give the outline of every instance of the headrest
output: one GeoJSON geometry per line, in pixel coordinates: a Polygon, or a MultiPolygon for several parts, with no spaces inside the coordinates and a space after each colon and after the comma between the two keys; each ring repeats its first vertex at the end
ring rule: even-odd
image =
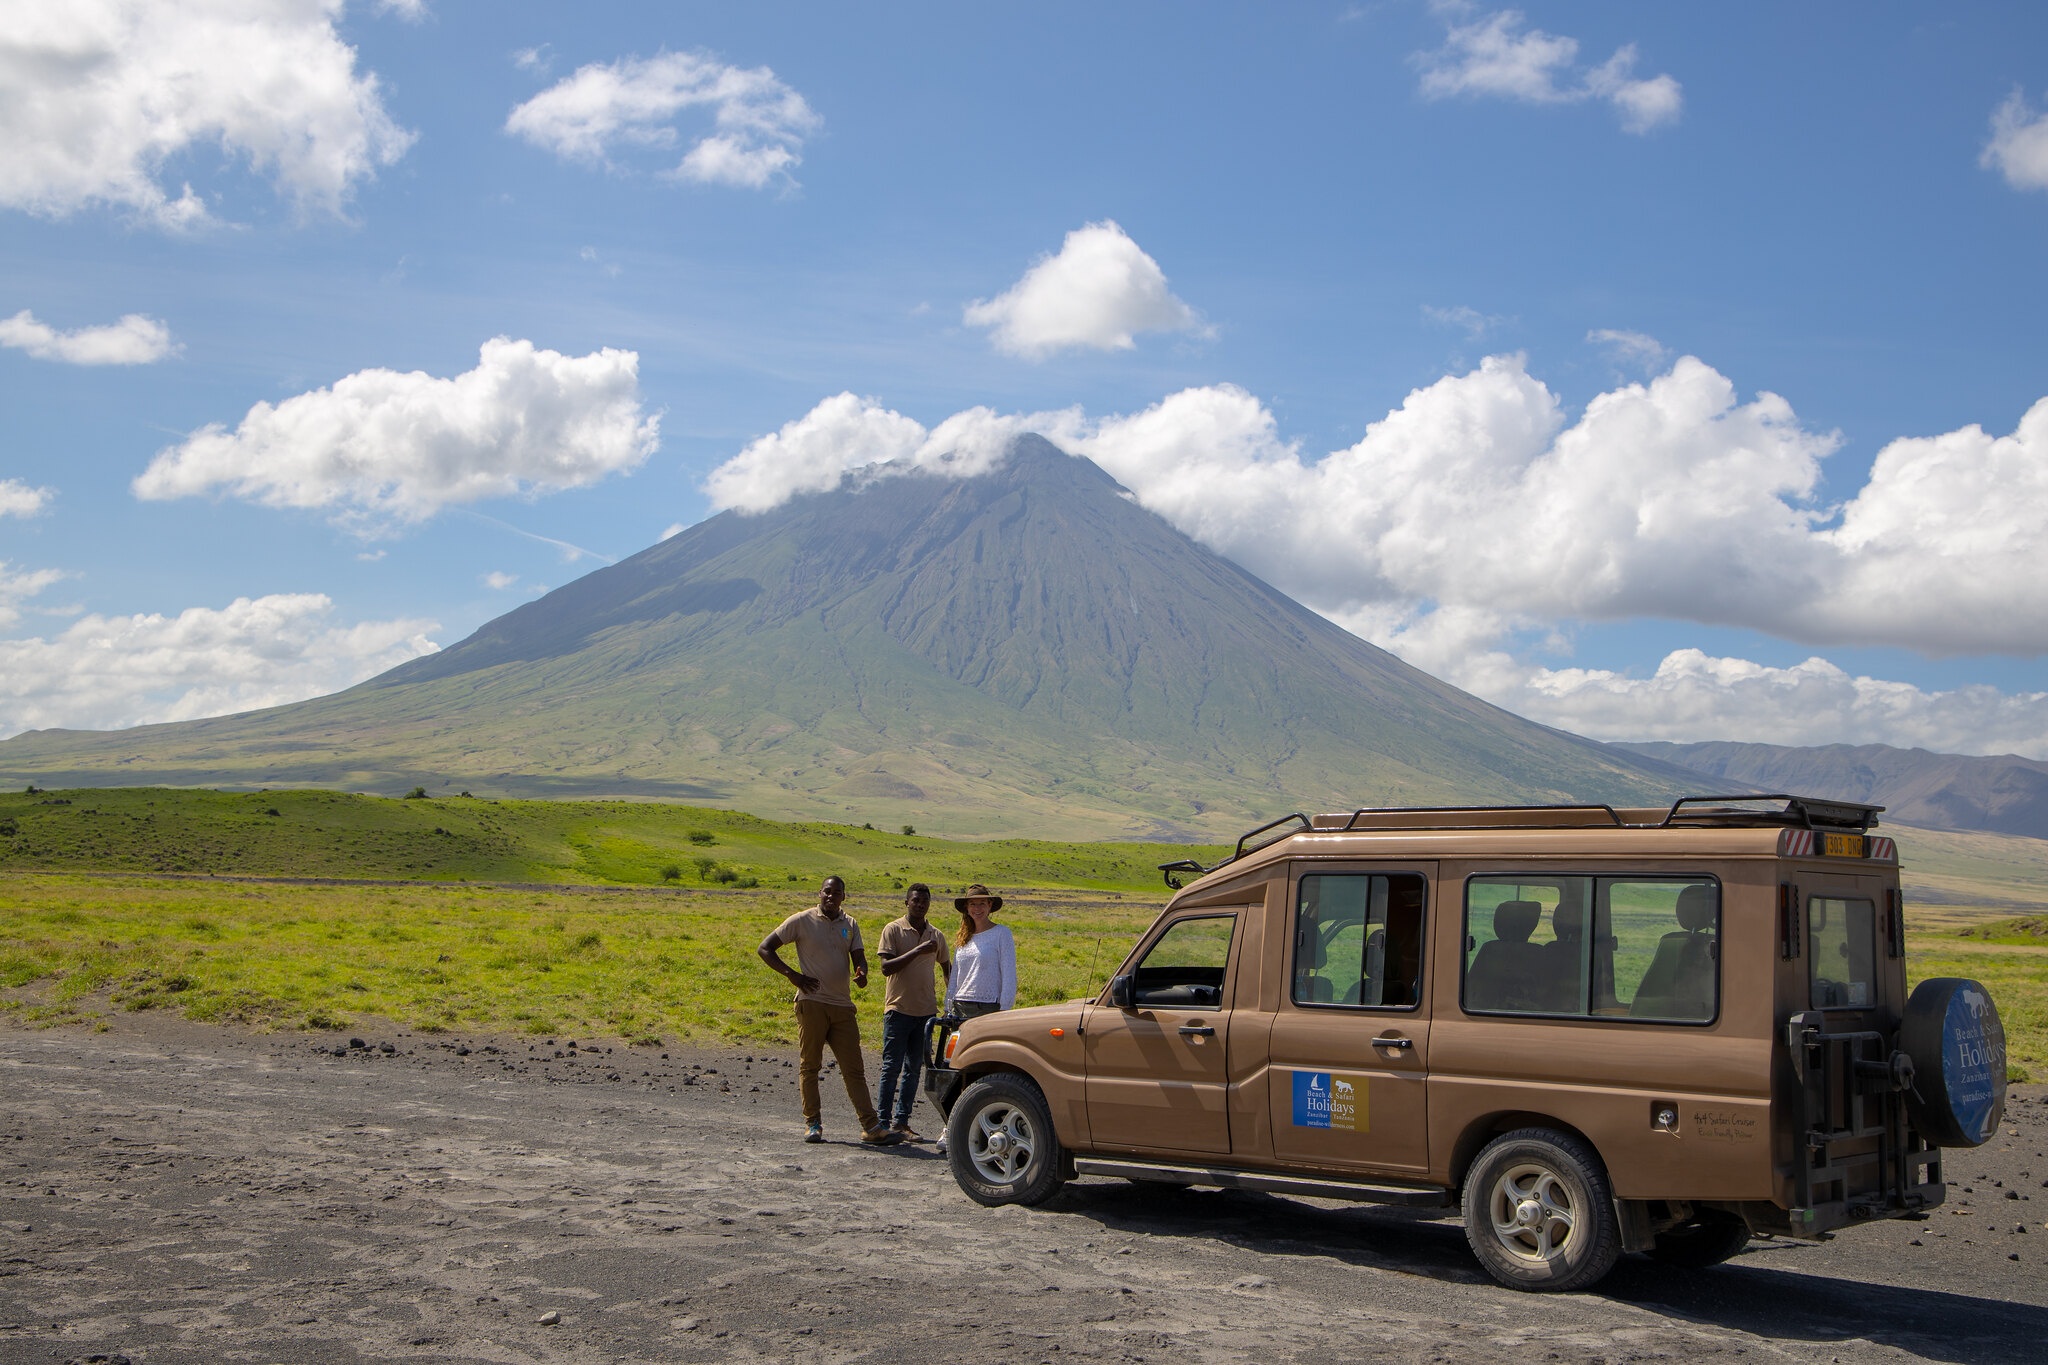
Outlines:
{"type": "Polygon", "coordinates": [[[1539,902],[1527,900],[1511,900],[1499,903],[1494,914],[1494,935],[1497,940],[1513,942],[1527,942],[1542,916],[1539,902]]]}
{"type": "Polygon", "coordinates": [[[1577,940],[1582,936],[1584,925],[1584,909],[1582,904],[1561,904],[1553,912],[1552,922],[1553,934],[1557,940],[1577,940]]]}
{"type": "Polygon", "coordinates": [[[1675,912],[1679,924],[1687,931],[1698,932],[1712,927],[1715,915],[1713,887],[1702,884],[1688,885],[1681,890],[1676,901],[1675,912]]]}

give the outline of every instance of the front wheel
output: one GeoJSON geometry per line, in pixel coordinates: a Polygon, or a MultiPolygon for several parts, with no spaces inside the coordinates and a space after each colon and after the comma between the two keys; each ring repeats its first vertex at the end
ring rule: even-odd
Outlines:
{"type": "Polygon", "coordinates": [[[1468,1241],[1482,1266],[1503,1286],[1526,1291],[1571,1291],[1588,1287],[1609,1273],[1620,1254],[1620,1236],[1609,1185],[1599,1158],[1585,1143],[1567,1134],[1547,1129],[1520,1129],[1501,1136],[1483,1150],[1468,1173],[1464,1187],[1463,1212],[1468,1241]]]}
{"type": "Polygon", "coordinates": [[[1055,1135],[1044,1097],[1032,1082],[1018,1074],[998,1073],[972,1082],[954,1106],[946,1128],[948,1163],[961,1189],[981,1205],[1038,1204],[1053,1195],[1064,1183],[1064,1152],[1055,1135]]]}

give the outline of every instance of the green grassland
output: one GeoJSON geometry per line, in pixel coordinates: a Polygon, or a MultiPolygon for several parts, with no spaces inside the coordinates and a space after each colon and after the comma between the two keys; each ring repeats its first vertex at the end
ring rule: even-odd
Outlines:
{"type": "Polygon", "coordinates": [[[1959,927],[1985,919],[2004,918],[2048,908],[2048,840],[1983,832],[1935,830],[1887,824],[1886,831],[1896,836],[1901,864],[1901,876],[1907,898],[1923,922],[1959,927]]]}
{"type": "MultiPolygon", "coordinates": [[[[0,1010],[26,1022],[89,1021],[125,1012],[171,1008],[192,1019],[291,1029],[339,1029],[379,1017],[425,1032],[517,1032],[649,1041],[753,1041],[794,1043],[789,986],[756,960],[754,947],[781,919],[812,900],[800,891],[574,893],[489,887],[279,885],[61,875],[0,876],[0,1010]]],[[[1047,1003],[1091,992],[1157,910],[1158,901],[1040,893],[1012,899],[1003,912],[1022,943],[1019,1003],[1047,1003]]],[[[871,943],[901,905],[887,893],[850,896],[850,909],[871,943]]],[[[863,1023],[878,1044],[880,976],[876,970],[863,1023]]]]}
{"type": "Polygon", "coordinates": [[[729,811],[647,802],[388,798],[309,790],[232,793],[170,788],[115,788],[0,794],[0,871],[20,869],[588,885],[811,886],[830,872],[844,876],[857,892],[922,880],[939,890],[978,881],[997,886],[1051,886],[1152,896],[1164,891],[1157,864],[1190,856],[1214,863],[1224,850],[1179,844],[1061,843],[1025,840],[956,841],[832,824],[775,822],[729,811]]]}
{"type": "MultiPolygon", "coordinates": [[[[482,886],[309,886],[53,874],[0,876],[0,1012],[25,1022],[86,1022],[148,1009],[172,1009],[190,1018],[284,1029],[339,1029],[382,1018],[425,1032],[501,1032],[655,1040],[794,1042],[788,987],[755,960],[753,947],[782,917],[810,902],[805,891],[591,893],[482,886]]],[[[1011,898],[1003,913],[1020,938],[1020,1003],[1045,1003],[1094,992],[1156,912],[1161,899],[1041,890],[1011,898]]],[[[1962,932],[1915,926],[1908,966],[1911,977],[1969,975],[1991,987],[2006,1023],[2015,1078],[2048,1075],[2048,927],[2038,920],[1991,921],[1962,932]]],[[[882,890],[849,898],[870,942],[898,908],[892,892],[882,890]]],[[[879,1032],[879,974],[862,1020],[871,1036],[879,1032]]]]}
{"type": "MultiPolygon", "coordinates": [[[[0,795],[0,1011],[24,1021],[91,1020],[147,1008],[276,1028],[339,1028],[382,1017],[418,1029],[705,1041],[791,1042],[787,987],[752,958],[753,945],[832,871],[849,879],[853,911],[871,937],[897,909],[903,882],[924,879],[941,893],[980,880],[1004,889],[1021,943],[1022,1001],[1039,1003],[1093,991],[1167,895],[1153,865],[1180,856],[1215,861],[1221,849],[1166,845],[941,840],[838,825],[777,823],[731,812],[645,803],[390,799],[311,791],[228,793],[142,788],[0,795]],[[292,885],[205,879],[204,875],[335,880],[335,885],[292,885]],[[345,884],[352,879],[394,879],[407,885],[345,884]]],[[[2048,1075],[2048,923],[2013,910],[2048,903],[2048,845],[2029,839],[1899,829],[1913,934],[1912,976],[1971,975],[1991,987],[2007,1023],[2015,1074],[2048,1075]]]]}

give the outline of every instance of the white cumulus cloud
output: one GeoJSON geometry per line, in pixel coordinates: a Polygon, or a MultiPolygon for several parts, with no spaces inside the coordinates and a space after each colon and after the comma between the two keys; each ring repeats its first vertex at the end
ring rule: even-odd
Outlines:
{"type": "Polygon", "coordinates": [[[0,347],[23,350],[34,358],[80,365],[148,365],[176,351],[167,324],[142,314],[125,314],[116,323],[61,331],[40,321],[27,309],[0,321],[0,347]]]}
{"type": "Polygon", "coordinates": [[[1059,252],[1036,261],[1018,282],[1000,296],[967,305],[963,317],[969,325],[991,329],[993,343],[1002,351],[1038,361],[1063,348],[1132,349],[1138,332],[1200,330],[1201,322],[1194,310],[1172,294],[1162,269],[1113,221],[1104,220],[1068,233],[1059,252]]]}
{"type": "Polygon", "coordinates": [[[1805,428],[1786,399],[1766,391],[1744,401],[1726,376],[1688,355],[1647,381],[1597,395],[1575,420],[1518,356],[1499,356],[1413,392],[1352,446],[1314,460],[1280,434],[1273,414],[1256,396],[1229,384],[1183,390],[1138,413],[1090,420],[1078,411],[1009,415],[973,408],[934,428],[845,393],[737,454],[706,481],[715,504],[759,512],[796,493],[836,487],[847,476],[919,470],[965,476],[990,466],[1014,433],[1032,429],[1102,465],[1152,511],[1320,610],[1338,614],[1431,607],[1480,609],[1519,623],[1651,617],[1746,628],[1812,644],[1890,645],[1930,651],[2037,653],[2048,649],[2048,502],[2048,398],[2035,405],[2005,437],[1975,427],[1887,444],[1856,494],[1837,506],[1818,499],[1822,470],[1839,437],[1805,428]]]}
{"type": "Polygon", "coordinates": [[[7,561],[0,559],[0,626],[12,625],[20,619],[22,604],[66,576],[62,571],[49,569],[31,570],[17,569],[7,561]]]}
{"type": "Polygon", "coordinates": [[[174,193],[170,187],[174,163],[216,149],[266,177],[303,212],[341,212],[356,186],[402,155],[413,139],[386,111],[375,75],[356,71],[356,54],[335,31],[344,0],[68,0],[12,5],[0,30],[0,205],[58,218],[95,204],[126,208],[163,227],[190,227],[212,216],[188,183],[174,193]]]}
{"type": "Polygon", "coordinates": [[[639,466],[658,446],[659,417],[642,412],[635,352],[605,349],[578,358],[502,337],[483,344],[477,368],[451,378],[370,368],[277,404],[257,403],[233,430],[214,423],[159,453],[132,485],[137,496],[155,501],[220,491],[272,507],[336,509],[337,519],[361,531],[425,519],[447,505],[580,487],[639,466]]]}
{"type": "Polygon", "coordinates": [[[2048,760],[2048,692],[2007,693],[1983,684],[1930,690],[1900,681],[1853,674],[1818,655],[1786,668],[1686,648],[1670,652],[1647,677],[1614,670],[1549,666],[1518,657],[1504,647],[1510,623],[1484,610],[1446,608],[1399,621],[1387,613],[1361,612],[1338,621],[1417,666],[1520,715],[1600,740],[1692,742],[1718,740],[1797,745],[1877,743],[1967,754],[2015,753],[2048,760]]]}
{"type": "Polygon", "coordinates": [[[438,625],[426,620],[369,621],[347,626],[332,624],[332,602],[321,594],[279,594],[236,600],[223,609],[194,607],[174,615],[84,616],[53,637],[0,641],[0,736],[52,727],[102,729],[199,718],[282,704],[330,693],[438,648],[428,636],[438,625]]]}
{"type": "Polygon", "coordinates": [[[516,585],[519,575],[502,571],[491,571],[482,575],[482,582],[488,587],[496,591],[501,591],[516,585]]]}
{"type": "Polygon", "coordinates": [[[32,517],[43,511],[55,495],[53,490],[43,487],[34,487],[16,479],[0,479],[0,516],[32,517]]]}
{"type": "Polygon", "coordinates": [[[1051,432],[1070,440],[1080,432],[1078,411],[1003,416],[984,406],[963,410],[931,429],[868,398],[846,392],[821,401],[811,412],[752,442],[710,474],[703,487],[715,507],[753,513],[768,510],[801,494],[831,490],[855,472],[870,478],[920,472],[963,478],[985,473],[1000,463],[1011,440],[1027,431],[1051,432]]]}
{"type": "Polygon", "coordinates": [[[1980,156],[1980,166],[2000,172],[2011,187],[2018,189],[2048,189],[2048,112],[2037,112],[2030,106],[2022,91],[2015,90],[1997,109],[1992,118],[1992,134],[1980,156]]]}
{"type": "Polygon", "coordinates": [[[1564,104],[1603,99],[1613,107],[1627,132],[1642,134],[1678,119],[1682,111],[1682,86],[1668,73],[1639,79],[1633,73],[1639,55],[1633,44],[1623,46],[1597,68],[1578,65],[1579,41],[1528,27],[1524,14],[1514,10],[1495,11],[1461,23],[1455,20],[1471,10],[1464,4],[1440,4],[1436,8],[1451,18],[1443,48],[1414,57],[1421,74],[1421,93],[1427,98],[1496,97],[1534,104],[1564,104]]]}
{"type": "Polygon", "coordinates": [[[1788,669],[1678,650],[1649,677],[1533,664],[1512,652],[1514,641],[1576,621],[1654,618],[1747,628],[1808,644],[1890,645],[1925,651],[2040,654],[2048,645],[2048,431],[2048,398],[2034,405],[2005,437],[1975,427],[1888,443],[1854,497],[1827,505],[1816,494],[1837,436],[1806,429],[1784,398],[1764,392],[1744,402],[1726,378],[1695,357],[1594,398],[1575,421],[1518,356],[1502,356],[1413,392],[1351,447],[1309,459],[1255,395],[1229,384],[1183,390],[1137,413],[1091,419],[1076,409],[1009,415],[973,408],[930,428],[873,400],[842,393],[736,455],[706,480],[714,504],[758,513],[802,493],[908,472],[967,477],[995,466],[1014,435],[1031,430],[1104,466],[1148,509],[1353,631],[1506,708],[1595,737],[1913,743],[1950,751],[2048,754],[2048,696],[1974,687],[1936,691],[1848,673],[1819,657],[1788,669]]]}
{"type": "Polygon", "coordinates": [[[727,65],[705,54],[683,52],[586,65],[511,111],[505,130],[562,157],[608,165],[624,148],[670,149],[689,143],[673,174],[685,180],[759,188],[779,176],[788,178],[799,163],[802,144],[823,122],[804,99],[766,67],[746,69],[727,65]],[[709,111],[711,131],[687,139],[677,121],[686,111],[709,111]]]}

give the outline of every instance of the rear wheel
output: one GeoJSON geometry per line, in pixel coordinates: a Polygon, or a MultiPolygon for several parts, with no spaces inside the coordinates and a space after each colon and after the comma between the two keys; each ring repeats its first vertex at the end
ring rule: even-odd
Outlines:
{"type": "Polygon", "coordinates": [[[1559,1292],[1586,1288],[1606,1275],[1620,1256],[1620,1238],[1610,1187],[1599,1159],[1587,1145],[1568,1134],[1546,1129],[1520,1129],[1501,1136],[1483,1150],[1467,1175],[1462,1206],[1468,1241],[1483,1267],[1501,1284],[1518,1290],[1559,1292]]]}
{"type": "Polygon", "coordinates": [[[1723,1263],[1742,1251],[1751,1239],[1748,1225],[1740,1216],[1721,1210],[1706,1210],[1688,1223],[1656,1235],[1654,1245],[1648,1252],[1649,1257],[1664,1263],[1685,1268],[1702,1269],[1723,1263]]]}
{"type": "Polygon", "coordinates": [[[972,1082],[954,1106],[947,1125],[947,1157],[956,1181],[971,1198],[984,1205],[1037,1204],[1053,1195],[1064,1182],[1065,1154],[1055,1135],[1044,1097],[1030,1080],[1014,1074],[1000,1073],[972,1082]]]}

